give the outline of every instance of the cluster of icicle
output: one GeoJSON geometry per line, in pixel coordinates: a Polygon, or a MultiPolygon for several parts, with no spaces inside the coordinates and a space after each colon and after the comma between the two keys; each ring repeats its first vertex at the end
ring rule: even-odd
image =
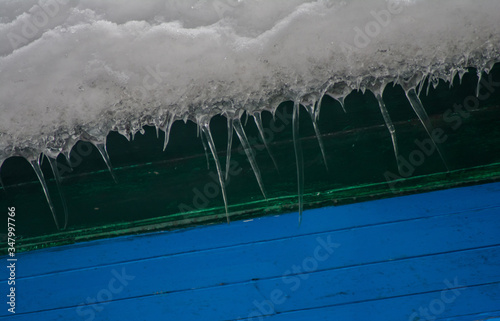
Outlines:
{"type": "MultiPolygon", "coordinates": [[[[111,171],[111,164],[106,151],[106,137],[110,131],[116,131],[130,139],[146,125],[165,131],[165,149],[168,143],[171,126],[175,120],[193,121],[199,126],[202,138],[215,161],[227,214],[228,208],[223,173],[209,127],[210,119],[217,114],[227,116],[229,139],[236,133],[247,155],[264,197],[265,192],[260,173],[241,121],[244,113],[253,116],[262,135],[261,112],[274,112],[281,101],[294,101],[293,136],[296,153],[299,207],[302,213],[303,168],[298,123],[299,107],[305,108],[311,116],[323,157],[325,153],[317,124],[323,97],[329,95],[343,104],[344,98],[354,90],[371,90],[379,100],[380,109],[392,139],[395,156],[398,154],[395,130],[382,98],[383,89],[390,83],[402,86],[416,114],[429,134],[432,126],[419,98],[425,82],[436,87],[440,78],[452,82],[455,76],[462,77],[469,67],[476,68],[479,76],[488,72],[500,57],[500,2],[489,0],[316,0],[235,1],[231,0],[198,1],[148,0],[140,5],[134,0],[96,2],[92,0],[70,1],[59,0],[11,2],[0,0],[0,149],[0,165],[10,156],[22,156],[31,163],[41,183],[58,229],[67,226],[67,209],[65,222],[59,225],[40,164],[42,159],[48,159],[59,187],[61,182],[55,159],[61,153],[69,160],[69,152],[79,140],[91,142],[98,148],[111,171]]],[[[226,165],[231,154],[229,140],[226,165]]]]}
{"type": "MultiPolygon", "coordinates": [[[[252,147],[247,137],[241,120],[245,111],[253,118],[261,138],[276,168],[278,167],[265,139],[261,114],[264,109],[258,109],[251,111],[244,109],[237,109],[231,108],[219,111],[227,118],[228,139],[225,166],[225,171],[223,171],[213,139],[210,128],[210,117],[204,115],[194,119],[198,127],[202,143],[206,153],[210,152],[215,163],[224,202],[227,221],[229,223],[229,214],[225,183],[228,179],[233,133],[236,133],[252,168],[256,179],[264,198],[266,198],[265,190],[258,165],[256,161],[252,147]]],[[[302,96],[295,97],[293,106],[292,129],[296,161],[298,194],[299,219],[300,223],[303,207],[303,196],[304,176],[303,159],[299,131],[299,108],[304,107],[310,116],[326,169],[328,170],[325,151],[317,122],[319,117],[322,99],[327,95],[337,100],[345,112],[344,99],[354,88],[347,86],[343,87],[330,80],[321,89],[302,96]],[[333,90],[335,87],[341,91],[333,90]]],[[[57,229],[62,228],[56,217],[54,205],[43,173],[41,169],[41,163],[45,157],[48,160],[54,176],[63,207],[65,218],[62,229],[67,228],[68,218],[68,211],[65,199],[61,189],[62,179],[57,166],[56,159],[60,152],[64,156],[71,167],[70,155],[71,149],[79,139],[93,143],[100,153],[113,179],[117,182],[106,147],[105,137],[97,138],[90,135],[83,130],[80,136],[75,137],[65,152],[60,151],[55,153],[47,150],[41,153],[36,157],[24,155],[30,162],[41,184],[47,201],[53,216],[57,229]]],[[[439,82],[439,78],[419,75],[413,75],[411,80],[406,80],[395,79],[390,85],[399,84],[403,86],[408,100],[416,115],[427,132],[445,167],[449,168],[439,145],[434,140],[432,133],[434,128],[419,97],[427,79],[427,94],[431,85],[435,88],[439,82]]],[[[173,122],[179,119],[169,113],[153,119],[146,117],[134,122],[127,123],[120,131],[116,126],[113,130],[118,130],[128,139],[133,139],[137,132],[144,133],[143,126],[155,126],[158,135],[160,130],[165,131],[163,151],[167,147],[173,122]]],[[[377,90],[372,88],[378,101],[379,108],[391,137],[396,163],[399,155],[396,131],[382,97],[384,89],[388,84],[380,84],[377,90]]],[[[482,74],[489,72],[494,63],[478,72],[477,95],[479,95],[482,74]]],[[[467,69],[452,72],[448,80],[451,87],[454,77],[458,75],[460,82],[467,69]]],[[[273,108],[269,110],[274,115],[279,101],[286,100],[284,96],[276,100],[273,108]]],[[[367,88],[358,84],[357,90],[365,91],[367,88]]]]}

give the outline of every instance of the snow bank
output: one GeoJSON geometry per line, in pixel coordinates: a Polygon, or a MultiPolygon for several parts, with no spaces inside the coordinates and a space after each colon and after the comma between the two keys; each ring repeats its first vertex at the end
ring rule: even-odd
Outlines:
{"type": "Polygon", "coordinates": [[[349,1],[261,0],[190,0],[142,1],[58,0],[22,1],[0,0],[0,164],[9,156],[20,155],[33,160],[42,152],[53,156],[69,150],[79,138],[102,143],[110,130],[117,130],[126,136],[149,123],[165,129],[169,119],[191,119],[202,124],[213,115],[223,113],[239,116],[240,111],[272,110],[283,100],[290,99],[313,104],[325,91],[338,99],[356,88],[378,91],[391,81],[402,83],[408,88],[415,86],[425,75],[448,79],[468,66],[487,71],[500,56],[500,0],[353,0],[349,1]]]}

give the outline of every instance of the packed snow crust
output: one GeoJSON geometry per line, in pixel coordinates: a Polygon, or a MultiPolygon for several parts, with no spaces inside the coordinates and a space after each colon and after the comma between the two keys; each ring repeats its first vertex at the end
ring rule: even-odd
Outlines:
{"type": "Polygon", "coordinates": [[[272,111],[285,99],[312,105],[325,93],[339,99],[355,89],[368,89],[378,93],[390,82],[401,83],[405,89],[413,88],[426,77],[449,80],[464,73],[468,66],[485,72],[500,58],[500,0],[348,0],[344,1],[268,0],[82,0],[78,1],[58,0],[0,0],[0,165],[8,156],[19,155],[33,161],[42,153],[52,157],[67,152],[80,139],[102,144],[109,131],[115,130],[127,136],[138,131],[145,125],[154,125],[165,130],[172,119],[192,120],[204,127],[216,113],[240,118],[242,112],[272,111]]]}

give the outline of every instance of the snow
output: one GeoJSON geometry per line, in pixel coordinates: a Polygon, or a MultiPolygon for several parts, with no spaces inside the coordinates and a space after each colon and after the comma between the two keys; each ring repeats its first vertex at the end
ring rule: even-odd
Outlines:
{"type": "Polygon", "coordinates": [[[378,93],[390,81],[401,83],[408,90],[428,75],[448,80],[459,71],[472,67],[487,71],[500,56],[500,0],[353,0],[349,1],[261,0],[146,0],[71,1],[65,0],[0,0],[0,164],[8,157],[18,154],[34,161],[41,152],[51,156],[68,151],[80,138],[103,144],[109,131],[116,130],[128,136],[147,124],[167,129],[168,119],[190,119],[201,124],[214,115],[223,113],[239,117],[242,111],[274,110],[281,101],[291,99],[305,104],[319,100],[323,91],[339,99],[354,89],[369,89],[378,93]]]}

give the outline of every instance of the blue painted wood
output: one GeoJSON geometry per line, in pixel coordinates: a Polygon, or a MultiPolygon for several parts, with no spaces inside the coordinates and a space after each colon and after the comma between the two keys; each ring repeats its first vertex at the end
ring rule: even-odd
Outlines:
{"type": "MultiPolygon", "coordinates": [[[[492,282],[500,282],[500,246],[497,247],[431,256],[395,261],[384,264],[371,264],[339,269],[318,271],[297,276],[288,275],[275,278],[220,286],[215,289],[211,288],[172,292],[167,294],[171,307],[169,315],[177,320],[190,320],[198,314],[209,315],[218,321],[226,317],[235,318],[239,315],[229,315],[225,308],[227,299],[219,301],[229,293],[238,294],[243,293],[250,295],[249,299],[232,303],[232,307],[245,315],[260,312],[255,304],[270,307],[271,311],[279,313],[303,309],[317,308],[330,305],[346,304],[376,297],[380,299],[430,291],[440,291],[450,284],[461,287],[492,282]],[[282,294],[278,304],[271,304],[269,299],[274,290],[282,294]],[[442,270],[442,266],[450,266],[448,270],[442,270]],[[189,298],[197,298],[190,302],[189,298]],[[471,271],[475,272],[471,278],[471,271]]],[[[144,285],[137,276],[127,288],[140,288],[144,285]]],[[[80,297],[84,297],[88,293],[98,293],[100,289],[89,289],[84,285],[80,297]]],[[[41,301],[47,303],[58,297],[50,298],[44,295],[41,301]]],[[[127,294],[124,298],[141,296],[127,294]]],[[[34,292],[44,289],[29,288],[34,292]]],[[[70,288],[71,292],[78,292],[78,289],[70,288]]],[[[127,274],[134,275],[127,268],[127,274]]],[[[22,298],[18,298],[22,302],[27,302],[22,298]]],[[[120,299],[117,295],[112,299],[120,299]]],[[[59,294],[62,298],[66,293],[59,294]]],[[[74,297],[70,301],[76,302],[74,297]]],[[[110,273],[107,278],[114,275],[110,273]]]]}
{"type": "Polygon", "coordinates": [[[452,318],[440,318],[436,320],[439,321],[500,321],[500,310],[497,311],[477,314],[462,316],[457,316],[452,318]]]}
{"type": "MultiPolygon", "coordinates": [[[[334,306],[330,306],[314,309],[300,310],[277,314],[270,316],[251,315],[251,317],[239,320],[253,321],[257,320],[276,321],[294,321],[369,320],[392,321],[420,321],[426,318],[419,315],[420,308],[428,310],[421,315],[437,316],[441,318],[451,318],[469,314],[473,311],[497,311],[500,300],[500,283],[495,283],[464,288],[453,302],[444,304],[444,311],[437,304],[433,311],[430,307],[434,300],[441,300],[441,290],[427,293],[366,301],[334,306]],[[437,314],[431,311],[442,312],[437,314]]],[[[147,297],[142,297],[97,304],[90,309],[79,309],[75,307],[45,311],[34,314],[17,314],[9,319],[20,321],[43,320],[145,320],[222,320],[227,321],[232,320],[224,317],[228,315],[233,315],[239,313],[237,303],[252,297],[253,293],[240,292],[220,297],[214,293],[214,301],[224,301],[224,312],[215,311],[209,307],[201,307],[212,313],[201,314],[194,311],[182,311],[174,315],[171,311],[176,309],[175,304],[180,301],[172,301],[168,295],[159,295],[147,297]],[[219,314],[223,318],[216,318],[219,314]],[[94,316],[89,311],[94,311],[94,316]]],[[[185,301],[196,302],[197,298],[186,296],[185,301]]]]}
{"type": "MultiPolygon", "coordinates": [[[[401,222],[332,232],[314,234],[292,238],[256,243],[130,262],[120,264],[118,269],[126,269],[127,273],[137,277],[136,283],[141,286],[131,286],[113,297],[117,299],[147,295],[159,291],[170,292],[235,283],[244,280],[279,277],[294,265],[302,263],[300,258],[313,257],[315,250],[320,244],[335,243],[331,249],[335,253],[321,264],[321,269],[328,269],[382,262],[405,258],[487,246],[493,244],[500,244],[500,208],[489,209],[401,222]],[[251,269],[247,266],[251,261],[251,269]]],[[[26,312],[69,305],[88,293],[97,293],[108,280],[118,265],[113,264],[91,268],[87,268],[18,280],[19,289],[25,287],[33,291],[46,293],[43,297],[33,298],[29,292],[18,297],[21,301],[30,302],[18,312],[26,312]],[[50,285],[58,282],[65,284],[71,284],[75,278],[90,280],[78,288],[55,288],[50,285]]],[[[320,255],[325,256],[329,253],[321,247],[320,255]]]]}
{"type": "MultiPolygon", "coordinates": [[[[472,311],[493,311],[498,309],[498,302],[500,302],[500,283],[467,288],[462,291],[460,296],[452,302],[445,304],[445,309],[439,314],[432,313],[430,305],[435,300],[441,300],[441,291],[387,299],[361,302],[348,305],[334,306],[311,310],[304,310],[293,312],[280,314],[269,317],[261,318],[267,321],[308,321],[357,320],[414,321],[432,320],[433,317],[448,318],[468,314],[472,311]],[[419,315],[420,308],[428,310],[419,315]]],[[[434,311],[441,311],[437,304],[434,311]]],[[[253,319],[245,319],[249,321],[253,319]]]]}
{"type": "MultiPolygon", "coordinates": [[[[243,222],[172,232],[123,237],[27,253],[19,257],[17,286],[18,314],[7,317],[17,320],[151,320],[157,319],[190,320],[397,320],[426,320],[420,308],[441,312],[430,315],[441,320],[461,318],[500,311],[500,184],[483,185],[317,210],[305,212],[303,224],[298,228],[296,213],[243,222]]],[[[7,318],[6,309],[0,311],[0,319],[7,318]]]]}
{"type": "MultiPolygon", "coordinates": [[[[464,188],[457,188],[440,191],[335,207],[329,207],[305,211],[301,225],[297,224],[297,213],[256,219],[249,222],[241,221],[192,229],[120,237],[114,238],[112,242],[108,240],[101,240],[23,253],[18,256],[28,267],[17,272],[20,277],[39,275],[78,268],[89,267],[155,257],[250,243],[330,231],[422,218],[500,206],[500,182],[464,188]],[[127,256],[122,255],[126,250],[127,256]]],[[[4,279],[5,271],[0,271],[0,276],[4,279]]]]}

